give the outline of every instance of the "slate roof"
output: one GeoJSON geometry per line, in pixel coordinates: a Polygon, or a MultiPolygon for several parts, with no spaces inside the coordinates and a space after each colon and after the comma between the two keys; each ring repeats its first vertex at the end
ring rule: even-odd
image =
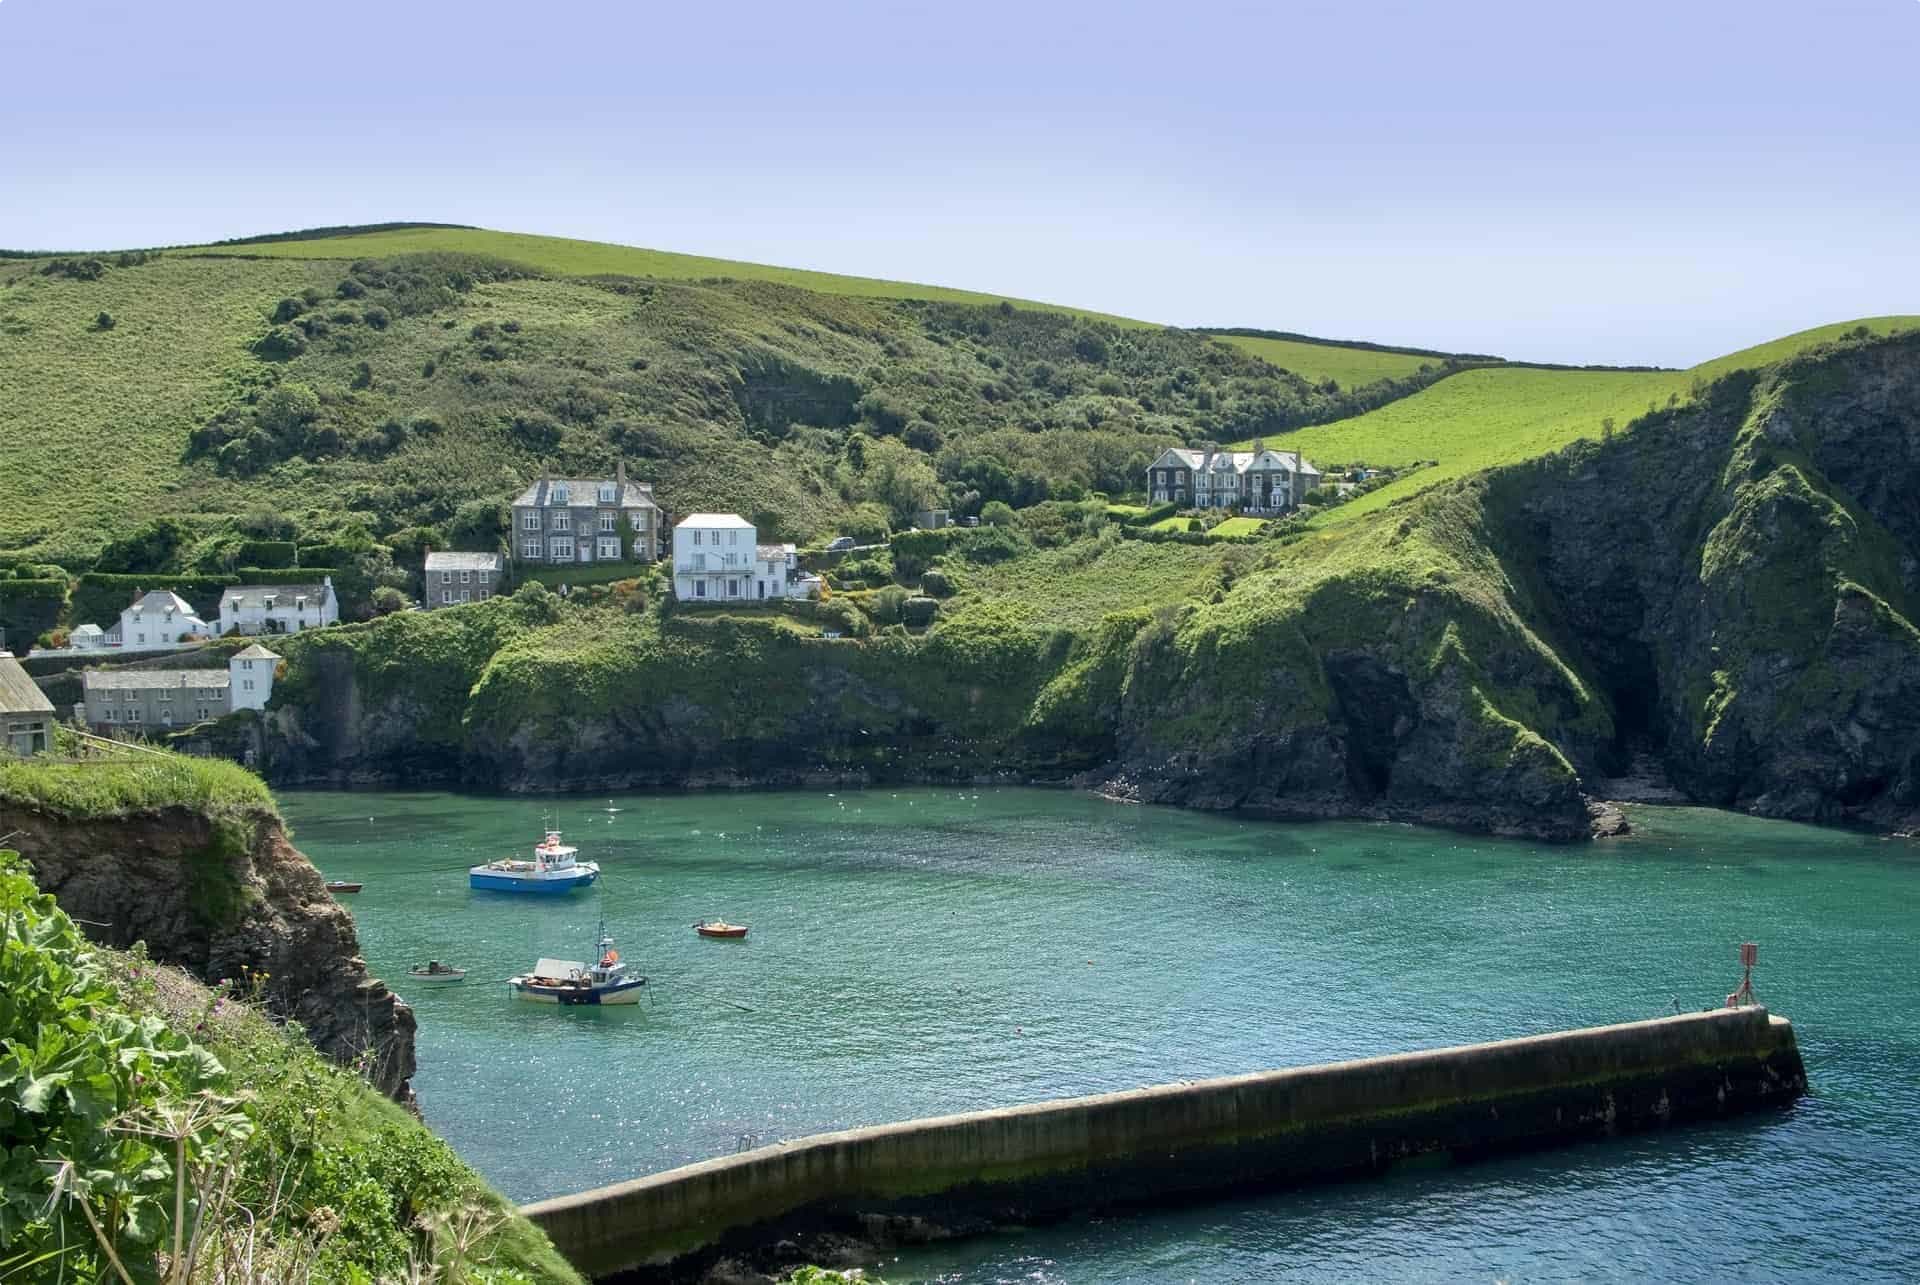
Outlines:
{"type": "Polygon", "coordinates": [[[278,660],[282,658],[277,655],[256,642],[236,654],[231,659],[267,659],[278,660]]]}
{"type": "Polygon", "coordinates": [[[789,544],[758,544],[756,548],[758,558],[767,561],[784,561],[795,553],[796,546],[789,544]]]}
{"type": "Polygon", "coordinates": [[[503,555],[496,553],[466,552],[455,551],[437,552],[430,551],[426,555],[424,568],[427,572],[440,571],[501,571],[504,565],[503,555]]]}
{"type": "Polygon", "coordinates": [[[752,529],[752,524],[737,514],[724,514],[696,513],[688,516],[676,525],[676,530],[682,527],[752,529]]]}
{"type": "MultiPolygon", "coordinates": [[[[1257,453],[1249,451],[1217,451],[1213,453],[1212,469],[1222,471],[1222,464],[1230,466],[1235,473],[1245,473],[1252,465],[1257,453]]],[[[1294,472],[1319,475],[1319,470],[1296,452],[1269,447],[1283,462],[1292,461],[1294,472]]],[[[1188,448],[1170,448],[1169,453],[1180,459],[1189,469],[1200,470],[1208,454],[1204,451],[1188,448]]]]}
{"type": "Polygon", "coordinates": [[[217,689],[231,687],[231,672],[224,668],[216,669],[84,671],[83,686],[88,693],[100,691],[141,691],[167,689],[196,688],[217,689]]]}
{"type": "Polygon", "coordinates": [[[0,713],[15,714],[52,714],[52,704],[15,658],[0,653],[0,713]]]}
{"type": "Polygon", "coordinates": [[[131,604],[131,608],[145,612],[149,611],[164,615],[169,609],[177,614],[197,618],[191,605],[172,591],[164,590],[154,590],[146,593],[131,604]]]}
{"type": "Polygon", "coordinates": [[[293,607],[297,598],[304,596],[317,608],[324,600],[329,586],[317,584],[249,585],[230,586],[223,591],[222,604],[237,599],[238,605],[243,607],[264,606],[266,596],[275,597],[275,609],[293,607]]]}
{"type": "MultiPolygon", "coordinates": [[[[601,485],[614,483],[612,478],[588,479],[556,478],[539,480],[530,485],[512,502],[515,507],[596,507],[598,503],[598,490],[601,485]],[[557,505],[551,500],[552,488],[558,485],[568,486],[569,494],[564,504],[557,505]]],[[[626,484],[620,507],[655,508],[651,484],[629,480],[626,484]]]]}

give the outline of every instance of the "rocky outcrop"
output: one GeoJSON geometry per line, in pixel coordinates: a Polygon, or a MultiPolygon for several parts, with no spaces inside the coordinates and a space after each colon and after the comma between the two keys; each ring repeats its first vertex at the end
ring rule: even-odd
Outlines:
{"type": "Polygon", "coordinates": [[[350,914],[327,894],[319,873],[289,841],[278,818],[266,811],[218,820],[186,807],[175,807],[110,819],[75,819],[0,800],[0,830],[27,860],[37,884],[98,941],[123,949],[142,941],[155,961],[178,965],[210,984],[229,978],[246,994],[256,985],[269,1012],[300,1024],[311,1043],[337,1062],[362,1068],[371,1082],[398,1101],[409,1102],[415,1064],[413,1011],[380,980],[368,975],[350,914]]]}

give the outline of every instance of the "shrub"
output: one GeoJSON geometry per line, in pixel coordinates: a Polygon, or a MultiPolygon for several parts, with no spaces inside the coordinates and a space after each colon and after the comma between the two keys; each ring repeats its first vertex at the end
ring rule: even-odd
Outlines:
{"type": "Polygon", "coordinates": [[[906,599],[902,606],[901,615],[903,623],[913,629],[924,629],[931,626],[939,610],[939,604],[934,598],[926,596],[913,596],[906,599]]]}
{"type": "Polygon", "coordinates": [[[305,310],[306,305],[304,301],[291,297],[284,297],[277,302],[270,316],[271,322],[277,325],[283,325],[294,320],[305,310]]]}
{"type": "Polygon", "coordinates": [[[908,591],[900,586],[888,586],[877,591],[867,600],[868,613],[876,623],[886,624],[899,623],[902,619],[904,607],[909,597],[908,591]]]}
{"type": "Polygon", "coordinates": [[[377,306],[367,308],[362,314],[362,319],[367,326],[376,330],[384,330],[390,324],[391,315],[387,309],[377,306]]]}
{"type": "Polygon", "coordinates": [[[306,351],[307,339],[299,330],[283,325],[275,325],[261,338],[252,345],[252,351],[263,359],[271,361],[285,361],[297,356],[306,351]]]}
{"type": "Polygon", "coordinates": [[[297,562],[297,548],[292,540],[266,540],[246,540],[237,546],[235,556],[238,563],[252,567],[275,569],[293,568],[297,562]]]}
{"type": "Polygon", "coordinates": [[[987,502],[982,508],[979,515],[982,525],[998,527],[1010,525],[1014,520],[1013,509],[1003,501],[993,500],[987,502]]]}
{"type": "Polygon", "coordinates": [[[383,615],[404,609],[407,604],[406,597],[396,588],[389,586],[382,586],[374,590],[372,597],[372,605],[375,613],[383,615]]]}
{"type": "Polygon", "coordinates": [[[107,331],[113,329],[116,324],[115,319],[110,312],[101,311],[96,316],[93,327],[97,331],[107,331]]]}
{"type": "Polygon", "coordinates": [[[868,631],[867,617],[850,601],[844,598],[836,598],[822,601],[814,605],[814,616],[822,622],[823,627],[836,630],[846,635],[858,637],[865,636],[868,631]]]}
{"type": "Polygon", "coordinates": [[[943,598],[951,595],[953,588],[950,577],[944,570],[932,569],[925,572],[921,577],[921,587],[923,592],[936,598],[943,598]]]}

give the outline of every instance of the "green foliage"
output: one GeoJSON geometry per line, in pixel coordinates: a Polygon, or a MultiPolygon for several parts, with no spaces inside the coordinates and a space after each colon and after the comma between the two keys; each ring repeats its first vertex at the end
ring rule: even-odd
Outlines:
{"type": "Polygon", "coordinates": [[[238,575],[196,576],[148,574],[114,574],[91,572],[81,576],[72,593],[70,619],[75,623],[94,623],[109,629],[138,592],[170,590],[186,600],[203,619],[217,619],[219,601],[226,587],[240,582],[238,575]]]}
{"type": "Polygon", "coordinates": [[[236,555],[242,564],[252,568],[281,570],[294,568],[297,564],[297,548],[292,540],[248,540],[238,546],[236,555]]]}
{"type": "Polygon", "coordinates": [[[1009,525],[1014,521],[1013,510],[1005,502],[994,500],[986,503],[981,509],[979,515],[982,524],[991,527],[1001,527],[1009,525]]]}
{"type": "Polygon", "coordinates": [[[155,751],[109,761],[72,764],[45,764],[0,760],[0,799],[64,817],[80,819],[109,819],[167,807],[185,807],[236,825],[248,825],[253,817],[278,815],[266,786],[254,774],[231,762],[155,751]]]}
{"type": "Polygon", "coordinates": [[[1220,334],[1215,337],[1281,369],[1291,370],[1316,383],[1331,379],[1344,389],[1356,389],[1383,381],[1413,375],[1428,367],[1437,367],[1446,359],[1440,356],[1323,344],[1299,339],[1282,339],[1248,335],[1220,334]]]}
{"type": "Polygon", "coordinates": [[[28,640],[36,639],[55,628],[61,617],[68,595],[68,582],[63,579],[30,579],[16,578],[0,579],[0,629],[6,633],[9,649],[24,655],[28,640]]]}

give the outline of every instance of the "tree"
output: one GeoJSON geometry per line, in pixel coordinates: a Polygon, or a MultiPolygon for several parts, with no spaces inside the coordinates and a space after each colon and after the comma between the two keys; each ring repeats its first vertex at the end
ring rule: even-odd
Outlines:
{"type": "Polygon", "coordinates": [[[103,332],[113,329],[116,324],[116,319],[108,312],[102,311],[97,314],[94,324],[94,330],[103,332]]]}
{"type": "Polygon", "coordinates": [[[983,524],[991,526],[1010,526],[1014,520],[1013,509],[1003,501],[994,500],[986,503],[981,509],[980,518],[983,524]]]}
{"type": "Polygon", "coordinates": [[[890,437],[870,442],[866,447],[863,486],[866,498],[887,508],[897,526],[905,526],[917,511],[933,507],[941,493],[939,479],[924,455],[890,437]]]}
{"type": "Polygon", "coordinates": [[[1601,436],[1603,441],[1611,441],[1615,430],[1615,422],[1614,417],[1604,417],[1601,423],[1601,436]]]}

